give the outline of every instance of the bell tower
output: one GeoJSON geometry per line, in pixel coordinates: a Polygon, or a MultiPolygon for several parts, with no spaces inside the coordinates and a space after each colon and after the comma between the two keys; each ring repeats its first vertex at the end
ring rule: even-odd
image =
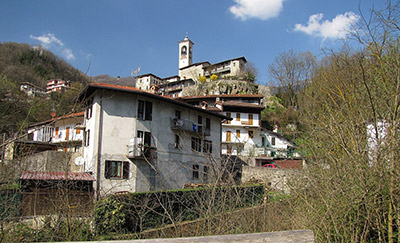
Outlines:
{"type": "Polygon", "coordinates": [[[187,36],[187,33],[184,39],[185,40],[179,41],[179,70],[192,64],[192,56],[193,58],[192,48],[194,44],[187,36]]]}

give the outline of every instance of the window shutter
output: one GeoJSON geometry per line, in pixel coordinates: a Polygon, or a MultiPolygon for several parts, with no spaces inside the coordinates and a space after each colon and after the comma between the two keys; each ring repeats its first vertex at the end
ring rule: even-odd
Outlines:
{"type": "Polygon", "coordinates": [[[129,169],[130,165],[128,161],[124,161],[123,164],[123,178],[125,179],[129,179],[129,169]]]}

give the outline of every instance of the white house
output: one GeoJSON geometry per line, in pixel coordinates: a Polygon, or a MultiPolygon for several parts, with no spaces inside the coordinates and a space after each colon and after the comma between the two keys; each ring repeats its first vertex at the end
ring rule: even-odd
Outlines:
{"type": "Polygon", "coordinates": [[[185,103],[130,87],[105,84],[91,83],[81,94],[80,99],[87,101],[87,109],[85,117],[85,134],[83,152],[85,172],[92,172],[96,177],[95,189],[98,195],[102,195],[112,192],[128,191],[132,192],[165,189],[182,188],[183,184],[206,182],[212,179],[211,168],[211,161],[218,161],[220,157],[221,121],[227,117],[185,103]]]}
{"type": "MultiPolygon", "coordinates": [[[[262,100],[263,96],[259,94],[233,94],[229,95],[211,95],[199,96],[181,97],[178,99],[191,104],[209,110],[213,110],[232,118],[232,121],[225,121],[222,125],[222,154],[227,155],[236,155],[255,158],[266,159],[286,158],[294,156],[293,151],[295,146],[293,142],[279,134],[261,127],[261,111],[265,108],[262,104],[262,100]]],[[[255,166],[255,159],[250,163],[255,166]]]]}
{"type": "Polygon", "coordinates": [[[150,88],[154,85],[159,85],[163,83],[162,79],[159,77],[153,74],[149,73],[150,74],[139,75],[141,76],[136,77],[136,88],[140,89],[141,90],[150,90],[150,88]]]}
{"type": "Polygon", "coordinates": [[[58,150],[62,151],[71,152],[78,152],[81,150],[83,137],[82,124],[83,124],[84,112],[79,112],[66,115],[30,125],[28,129],[28,140],[42,142],[46,142],[57,145],[58,150]]]}

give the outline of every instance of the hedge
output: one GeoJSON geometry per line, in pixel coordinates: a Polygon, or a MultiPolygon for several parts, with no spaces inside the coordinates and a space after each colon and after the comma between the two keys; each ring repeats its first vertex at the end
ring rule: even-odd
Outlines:
{"type": "Polygon", "coordinates": [[[249,186],[238,186],[203,188],[163,191],[134,193],[108,196],[96,204],[95,213],[95,228],[98,234],[138,232],[168,224],[196,219],[207,215],[220,213],[238,208],[248,207],[259,204],[263,201],[265,189],[263,185],[251,185],[249,186]]]}

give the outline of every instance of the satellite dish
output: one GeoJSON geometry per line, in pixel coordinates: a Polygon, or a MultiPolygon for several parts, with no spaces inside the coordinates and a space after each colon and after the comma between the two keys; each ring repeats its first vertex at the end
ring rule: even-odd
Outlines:
{"type": "Polygon", "coordinates": [[[74,163],[78,166],[82,166],[84,164],[84,160],[83,157],[79,156],[80,157],[75,158],[74,163]]]}

